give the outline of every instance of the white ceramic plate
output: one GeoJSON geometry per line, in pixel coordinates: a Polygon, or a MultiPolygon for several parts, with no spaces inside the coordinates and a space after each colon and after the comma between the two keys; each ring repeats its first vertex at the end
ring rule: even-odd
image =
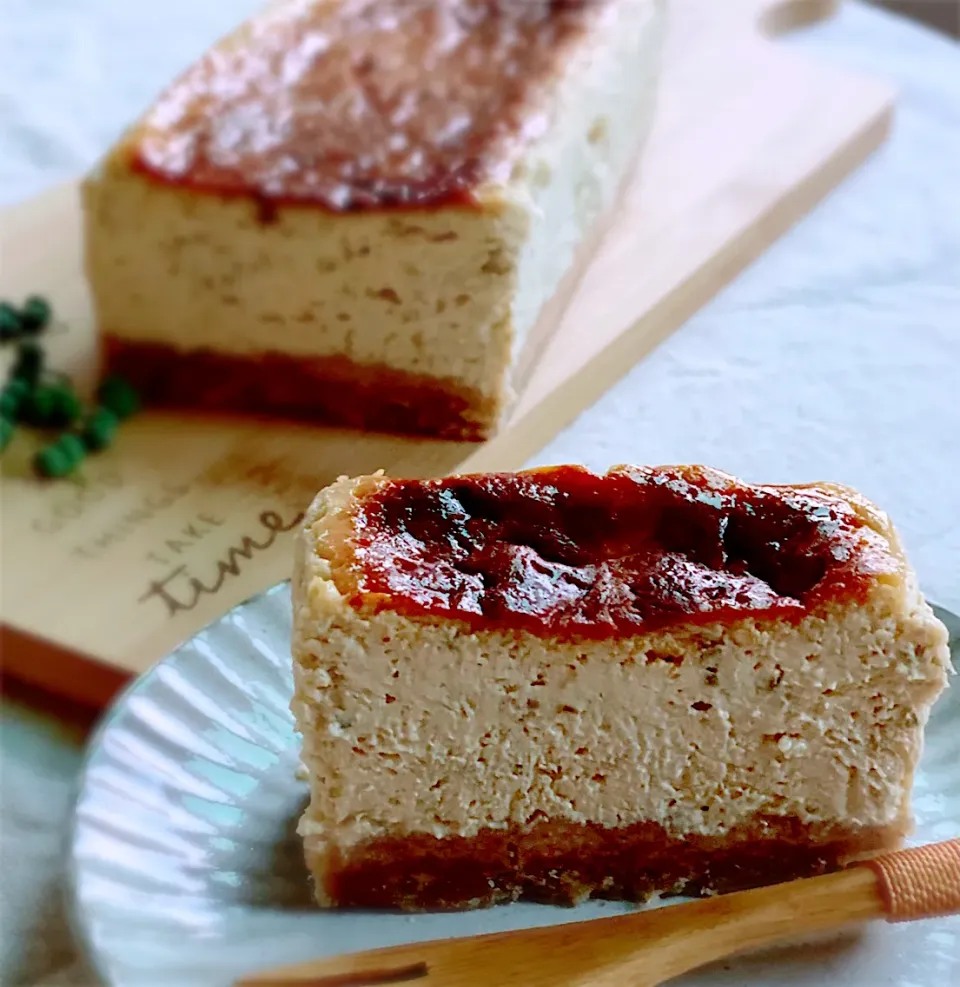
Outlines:
{"type": "MultiPolygon", "coordinates": [[[[631,907],[612,903],[590,903],[574,911],[535,905],[514,905],[471,913],[413,916],[373,913],[324,913],[311,909],[294,823],[305,798],[305,786],[296,780],[297,745],[288,704],[291,693],[289,588],[283,584],[235,609],[172,654],[125,692],[92,740],[81,783],[71,845],[74,924],[103,980],[112,987],[225,987],[241,972],[316,956],[414,940],[486,932],[611,914],[631,907]]],[[[692,987],[808,987],[836,982],[848,987],[945,987],[960,983],[960,922],[960,918],[898,926],[876,923],[863,933],[812,946],[785,948],[715,966],[676,982],[692,987]]],[[[960,836],[960,686],[954,686],[937,706],[929,726],[927,748],[915,787],[916,843],[960,836]]],[[[960,655],[960,621],[940,613],[952,626],[955,659],[960,655]]]]}

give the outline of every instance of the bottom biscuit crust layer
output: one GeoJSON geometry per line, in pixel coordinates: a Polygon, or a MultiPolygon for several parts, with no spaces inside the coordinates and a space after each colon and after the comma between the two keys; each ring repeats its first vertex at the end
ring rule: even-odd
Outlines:
{"type": "Polygon", "coordinates": [[[272,352],[242,357],[205,350],[183,351],[159,344],[131,342],[107,335],[104,342],[107,371],[125,376],[139,391],[148,405],[276,415],[368,430],[428,435],[448,439],[480,442],[496,429],[498,411],[493,400],[451,381],[405,373],[386,367],[358,365],[343,357],[303,358],[272,352]]]}
{"type": "Polygon", "coordinates": [[[316,883],[318,900],[322,905],[413,910],[469,909],[522,899],[571,906],[592,897],[642,902],[656,893],[698,895],[730,892],[839,870],[849,860],[899,846],[905,831],[899,826],[855,830],[839,826],[811,825],[792,818],[763,817],[722,837],[671,837],[656,823],[640,823],[621,828],[563,822],[544,822],[527,829],[486,830],[472,838],[454,837],[438,838],[425,834],[381,838],[352,849],[347,857],[337,850],[324,854],[306,852],[316,883]]]}

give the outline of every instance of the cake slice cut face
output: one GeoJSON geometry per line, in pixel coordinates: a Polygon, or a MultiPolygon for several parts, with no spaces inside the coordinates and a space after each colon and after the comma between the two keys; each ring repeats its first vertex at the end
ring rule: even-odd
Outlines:
{"type": "Polygon", "coordinates": [[[457,476],[436,480],[342,479],[317,495],[299,535],[293,585],[295,708],[312,795],[300,826],[319,904],[420,909],[473,907],[521,898],[574,903],[592,895],[641,900],[654,893],[723,891],[820,873],[857,856],[896,846],[910,827],[910,791],[929,708],[946,684],[949,666],[946,630],[925,602],[888,518],[854,491],[833,485],[753,486],[706,467],[618,467],[603,475],[566,465],[518,473],[457,476]]]}
{"type": "Polygon", "coordinates": [[[370,427],[478,439],[493,431],[511,403],[515,370],[545,343],[533,329],[548,302],[571,287],[650,127],[663,27],[661,0],[280,0],[218,44],[176,81],[109,154],[84,185],[86,264],[108,363],[136,383],[150,402],[279,413],[370,427]]]}

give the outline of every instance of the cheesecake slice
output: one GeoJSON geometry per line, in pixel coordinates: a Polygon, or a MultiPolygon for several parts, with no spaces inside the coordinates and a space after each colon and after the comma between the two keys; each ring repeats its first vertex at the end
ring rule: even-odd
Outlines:
{"type": "Polygon", "coordinates": [[[546,340],[540,315],[572,290],[650,125],[666,0],[280,0],[218,44],[180,77],[110,152],[83,186],[86,267],[109,369],[127,376],[151,403],[272,413],[365,427],[473,440],[493,432],[546,340]]]}
{"type": "Polygon", "coordinates": [[[515,473],[455,476],[437,480],[341,479],[317,496],[299,532],[293,583],[295,710],[312,797],[299,826],[321,906],[467,908],[524,898],[573,904],[594,895],[639,900],[659,892],[713,893],[817,874],[898,844],[911,827],[910,792],[929,709],[948,679],[947,631],[925,602],[888,517],[852,490],[830,484],[759,487],[706,467],[618,467],[602,476],[571,465],[515,473]]]}

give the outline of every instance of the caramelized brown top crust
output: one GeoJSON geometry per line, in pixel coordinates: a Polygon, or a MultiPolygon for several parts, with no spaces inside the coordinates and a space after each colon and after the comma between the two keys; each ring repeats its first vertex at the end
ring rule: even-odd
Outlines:
{"type": "Polygon", "coordinates": [[[542,636],[567,635],[594,638],[627,635],[680,623],[732,620],[754,615],[799,620],[820,603],[863,600],[877,579],[896,579],[902,566],[898,550],[889,541],[883,516],[840,488],[752,486],[705,467],[619,467],[602,476],[570,465],[510,474],[487,474],[422,481],[384,481],[354,506],[352,587],[345,587],[354,606],[392,609],[408,615],[462,619],[475,627],[517,627],[542,636]]]}
{"type": "Polygon", "coordinates": [[[421,208],[470,203],[483,180],[507,178],[520,145],[542,132],[546,123],[545,93],[567,49],[611,0],[289,0],[219,45],[181,76],[162,96],[131,139],[132,166],[162,182],[226,194],[249,194],[263,201],[311,202],[336,212],[391,207],[421,208]]]}

